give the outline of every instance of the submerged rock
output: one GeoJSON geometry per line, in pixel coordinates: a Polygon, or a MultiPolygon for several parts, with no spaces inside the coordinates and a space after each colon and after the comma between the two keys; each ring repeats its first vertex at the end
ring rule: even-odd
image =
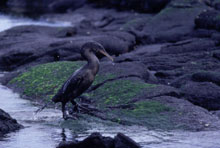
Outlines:
{"type": "Polygon", "coordinates": [[[140,146],[134,141],[130,138],[121,133],[118,133],[116,137],[114,139],[109,137],[105,137],[103,136],[99,133],[92,133],[91,135],[82,141],[65,142],[61,142],[57,148],[140,148],[140,146]]]}
{"type": "Polygon", "coordinates": [[[22,125],[18,124],[16,120],[10,117],[10,115],[2,110],[1,108],[0,111],[0,136],[2,136],[4,134],[17,130],[23,127],[22,125]]]}

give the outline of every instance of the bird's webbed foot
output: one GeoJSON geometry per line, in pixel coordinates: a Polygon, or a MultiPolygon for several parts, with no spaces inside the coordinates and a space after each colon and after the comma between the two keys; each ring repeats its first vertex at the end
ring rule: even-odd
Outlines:
{"type": "Polygon", "coordinates": [[[68,111],[66,111],[65,107],[66,103],[62,103],[62,107],[63,119],[65,120],[72,119],[76,120],[78,118],[76,117],[69,115],[68,111]]]}
{"type": "Polygon", "coordinates": [[[62,110],[63,114],[63,119],[66,120],[68,119],[68,114],[66,110],[64,109],[62,110]]]}
{"type": "Polygon", "coordinates": [[[73,113],[80,113],[79,104],[77,103],[73,100],[71,100],[71,102],[73,106],[73,113]]]}
{"type": "Polygon", "coordinates": [[[72,119],[73,120],[77,120],[78,118],[74,116],[68,115],[67,115],[62,118],[65,120],[72,119]]]}
{"type": "Polygon", "coordinates": [[[93,107],[86,103],[84,103],[80,104],[76,102],[73,100],[71,100],[71,104],[72,103],[74,107],[73,108],[73,113],[83,113],[87,114],[96,111],[94,112],[99,112],[99,110],[93,107]]]}
{"type": "Polygon", "coordinates": [[[66,120],[70,119],[77,120],[78,118],[78,116],[74,114],[72,114],[70,115],[66,110],[63,114],[63,119],[66,120]]]}

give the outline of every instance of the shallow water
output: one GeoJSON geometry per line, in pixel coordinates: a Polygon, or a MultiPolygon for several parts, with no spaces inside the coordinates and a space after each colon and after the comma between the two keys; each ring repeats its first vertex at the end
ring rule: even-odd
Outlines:
{"type": "Polygon", "coordinates": [[[22,17],[16,17],[5,15],[0,13],[0,32],[16,26],[27,25],[34,25],[49,26],[53,27],[62,26],[69,26],[72,24],[69,22],[49,22],[45,20],[34,21],[30,19],[22,17]]]}

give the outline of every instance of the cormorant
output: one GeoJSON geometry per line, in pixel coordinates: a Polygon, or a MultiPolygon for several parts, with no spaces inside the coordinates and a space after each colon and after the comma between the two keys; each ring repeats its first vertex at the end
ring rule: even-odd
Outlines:
{"type": "Polygon", "coordinates": [[[51,100],[55,103],[60,102],[62,103],[62,107],[63,117],[65,120],[69,118],[65,110],[65,106],[67,102],[71,101],[72,104],[76,107],[77,103],[73,100],[78,97],[91,86],[99,69],[99,60],[95,54],[99,52],[100,53],[106,56],[113,61],[113,58],[107,53],[102,45],[96,42],[89,42],[84,44],[81,48],[81,56],[88,61],[88,63],[74,72],[63,85],[56,95],[51,100]]]}

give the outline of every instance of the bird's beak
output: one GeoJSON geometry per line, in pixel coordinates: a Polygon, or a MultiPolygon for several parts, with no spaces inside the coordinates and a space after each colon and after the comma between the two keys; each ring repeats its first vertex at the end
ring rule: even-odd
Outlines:
{"type": "Polygon", "coordinates": [[[100,50],[98,51],[107,57],[111,60],[114,61],[114,59],[106,52],[102,50],[100,50]]]}

